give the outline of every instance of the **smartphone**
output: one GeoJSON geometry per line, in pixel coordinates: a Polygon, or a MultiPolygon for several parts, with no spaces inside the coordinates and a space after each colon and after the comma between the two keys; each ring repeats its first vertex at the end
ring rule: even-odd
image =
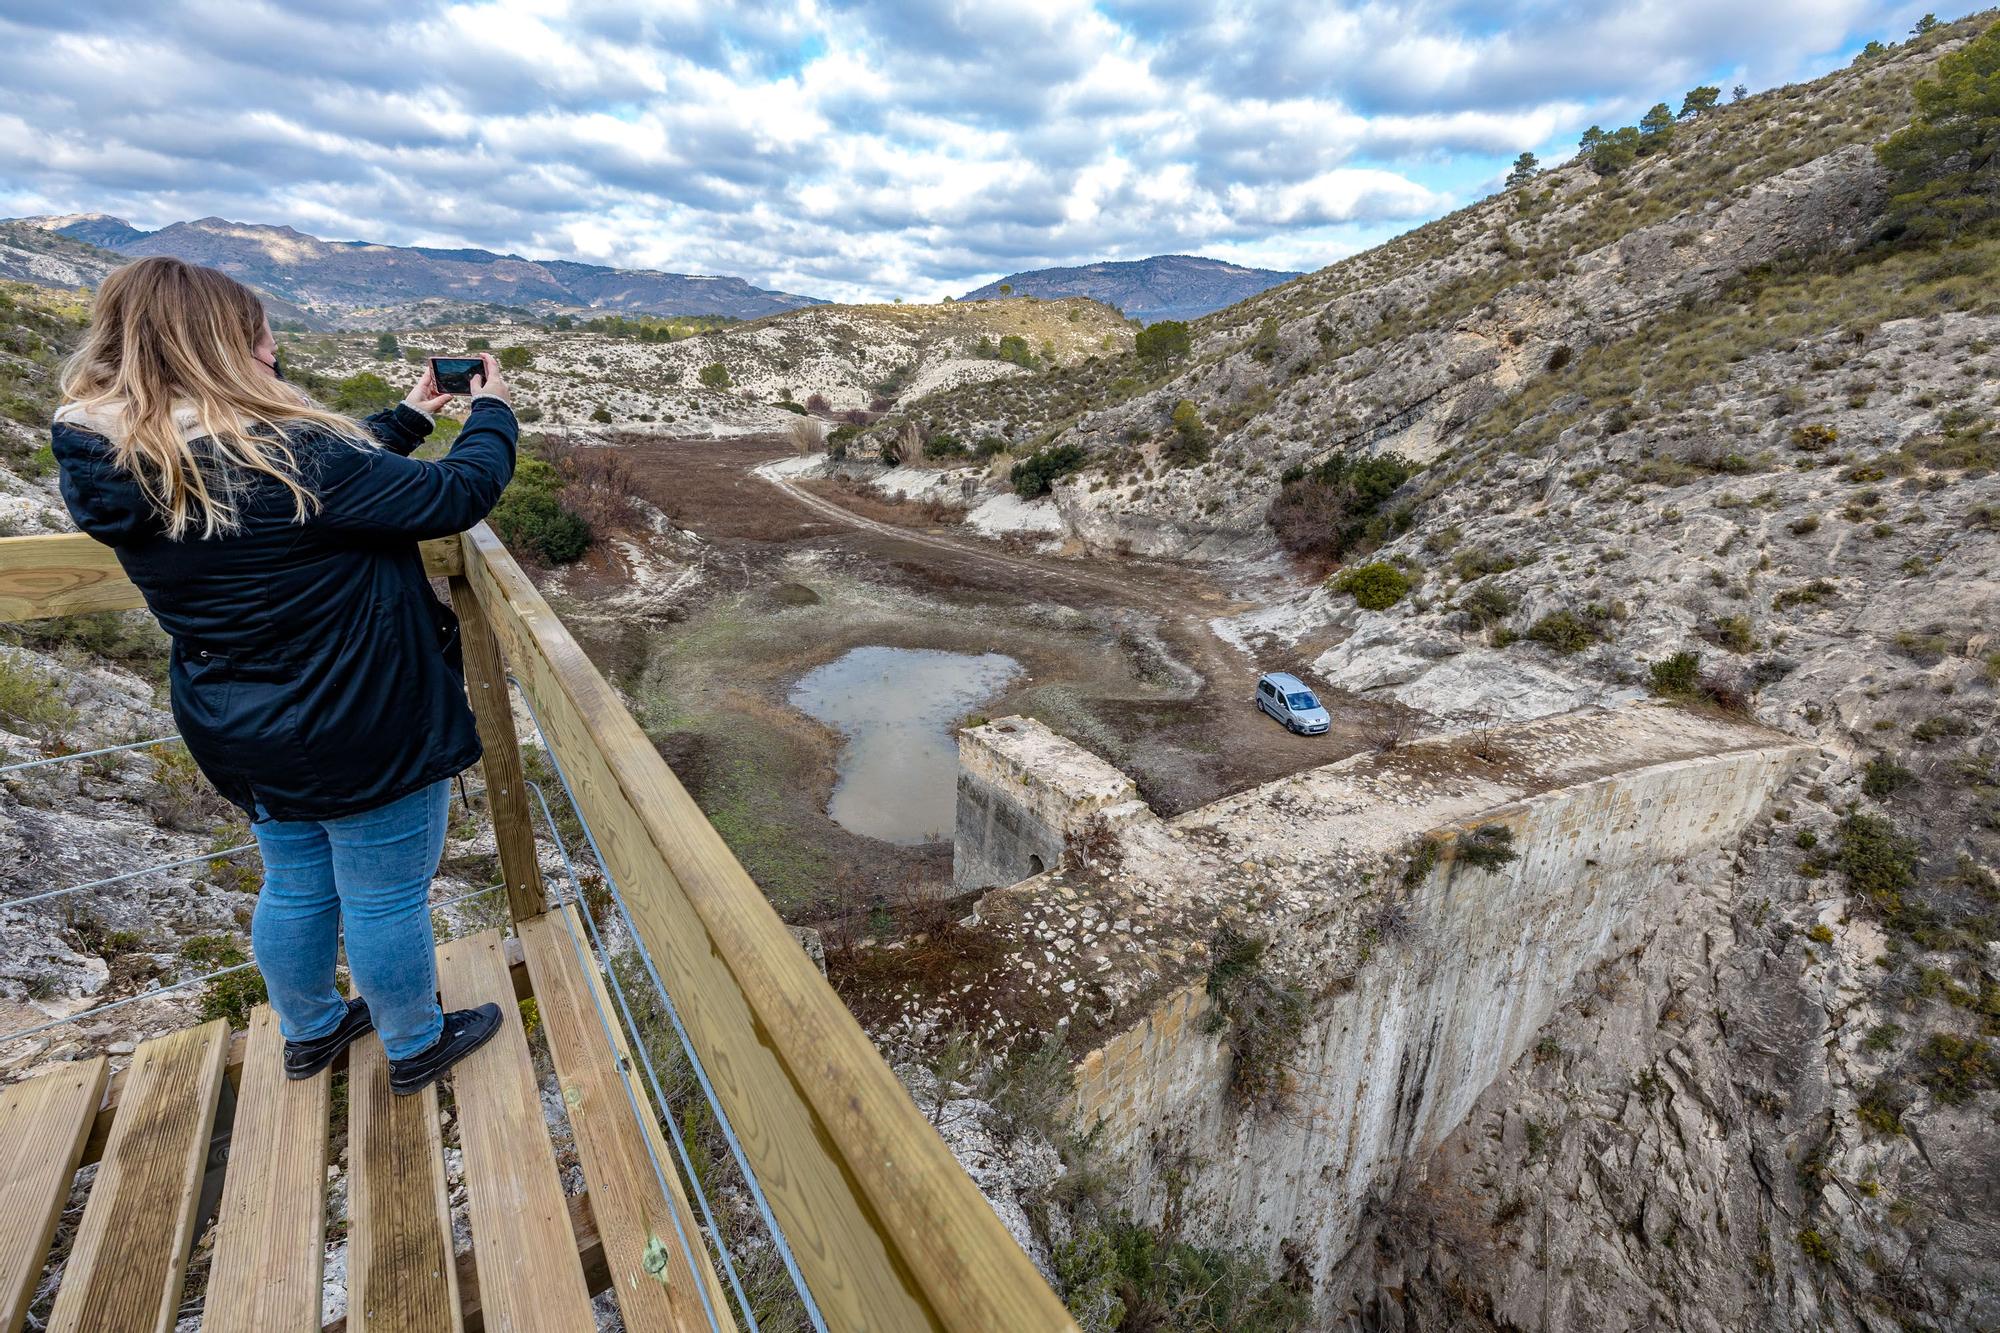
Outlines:
{"type": "Polygon", "coordinates": [[[441,393],[456,394],[468,394],[472,391],[470,382],[473,375],[483,373],[484,363],[479,357],[444,357],[434,356],[429,359],[436,385],[441,393]]]}

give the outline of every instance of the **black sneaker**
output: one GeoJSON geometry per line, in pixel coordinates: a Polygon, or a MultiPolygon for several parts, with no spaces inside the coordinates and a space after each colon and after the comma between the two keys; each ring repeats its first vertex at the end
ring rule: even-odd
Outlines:
{"type": "Polygon", "coordinates": [[[310,1078],[329,1066],[353,1041],[373,1030],[372,1018],[364,999],[356,997],[347,1002],[347,1012],[341,1023],[330,1033],[320,1038],[303,1042],[285,1041],[283,1062],[286,1078],[295,1081],[310,1078]]]}
{"type": "Polygon", "coordinates": [[[471,1009],[446,1012],[443,1017],[443,1029],[438,1039],[426,1050],[414,1056],[390,1062],[390,1091],[398,1096],[416,1093],[437,1079],[458,1062],[482,1046],[500,1029],[502,1014],[497,1004],[487,1003],[471,1009]]]}

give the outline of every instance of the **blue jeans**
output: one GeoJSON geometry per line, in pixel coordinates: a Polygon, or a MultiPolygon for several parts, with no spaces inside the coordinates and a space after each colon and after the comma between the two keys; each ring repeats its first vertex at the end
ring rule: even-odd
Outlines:
{"type": "Polygon", "coordinates": [[[345,1019],[346,1005],[334,985],[337,947],[344,927],[350,977],[367,1003],[389,1059],[403,1059],[429,1048],[442,1031],[428,893],[444,846],[451,787],[446,779],[378,808],[325,821],[262,820],[251,825],[263,857],[264,880],[252,921],[253,948],[284,1038],[303,1042],[328,1035],[345,1019]]]}

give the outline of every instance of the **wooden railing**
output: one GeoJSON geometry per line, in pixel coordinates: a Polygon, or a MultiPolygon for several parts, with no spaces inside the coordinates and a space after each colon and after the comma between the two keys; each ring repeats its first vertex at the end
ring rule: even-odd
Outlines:
{"type": "MultiPolygon", "coordinates": [[[[1062,1306],[620,701],[497,538],[483,524],[459,537],[424,544],[428,572],[447,579],[462,622],[468,687],[485,745],[484,771],[512,908],[517,921],[545,910],[505,677],[511,672],[540,717],[550,745],[703,1063],[829,1328],[836,1330],[950,1329],[1014,1333],[1075,1327],[1062,1306]]],[[[0,621],[143,606],[109,549],[82,535],[0,539],[0,621]]]]}

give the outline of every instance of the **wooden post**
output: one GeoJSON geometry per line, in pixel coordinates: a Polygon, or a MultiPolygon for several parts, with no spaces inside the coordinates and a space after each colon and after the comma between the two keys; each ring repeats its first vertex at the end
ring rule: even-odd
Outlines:
{"type": "Polygon", "coordinates": [[[466,684],[483,748],[482,770],[512,917],[517,922],[543,914],[547,906],[536,856],[532,820],[503,661],[491,624],[469,581],[461,574],[449,578],[450,599],[459,618],[466,684]]]}

